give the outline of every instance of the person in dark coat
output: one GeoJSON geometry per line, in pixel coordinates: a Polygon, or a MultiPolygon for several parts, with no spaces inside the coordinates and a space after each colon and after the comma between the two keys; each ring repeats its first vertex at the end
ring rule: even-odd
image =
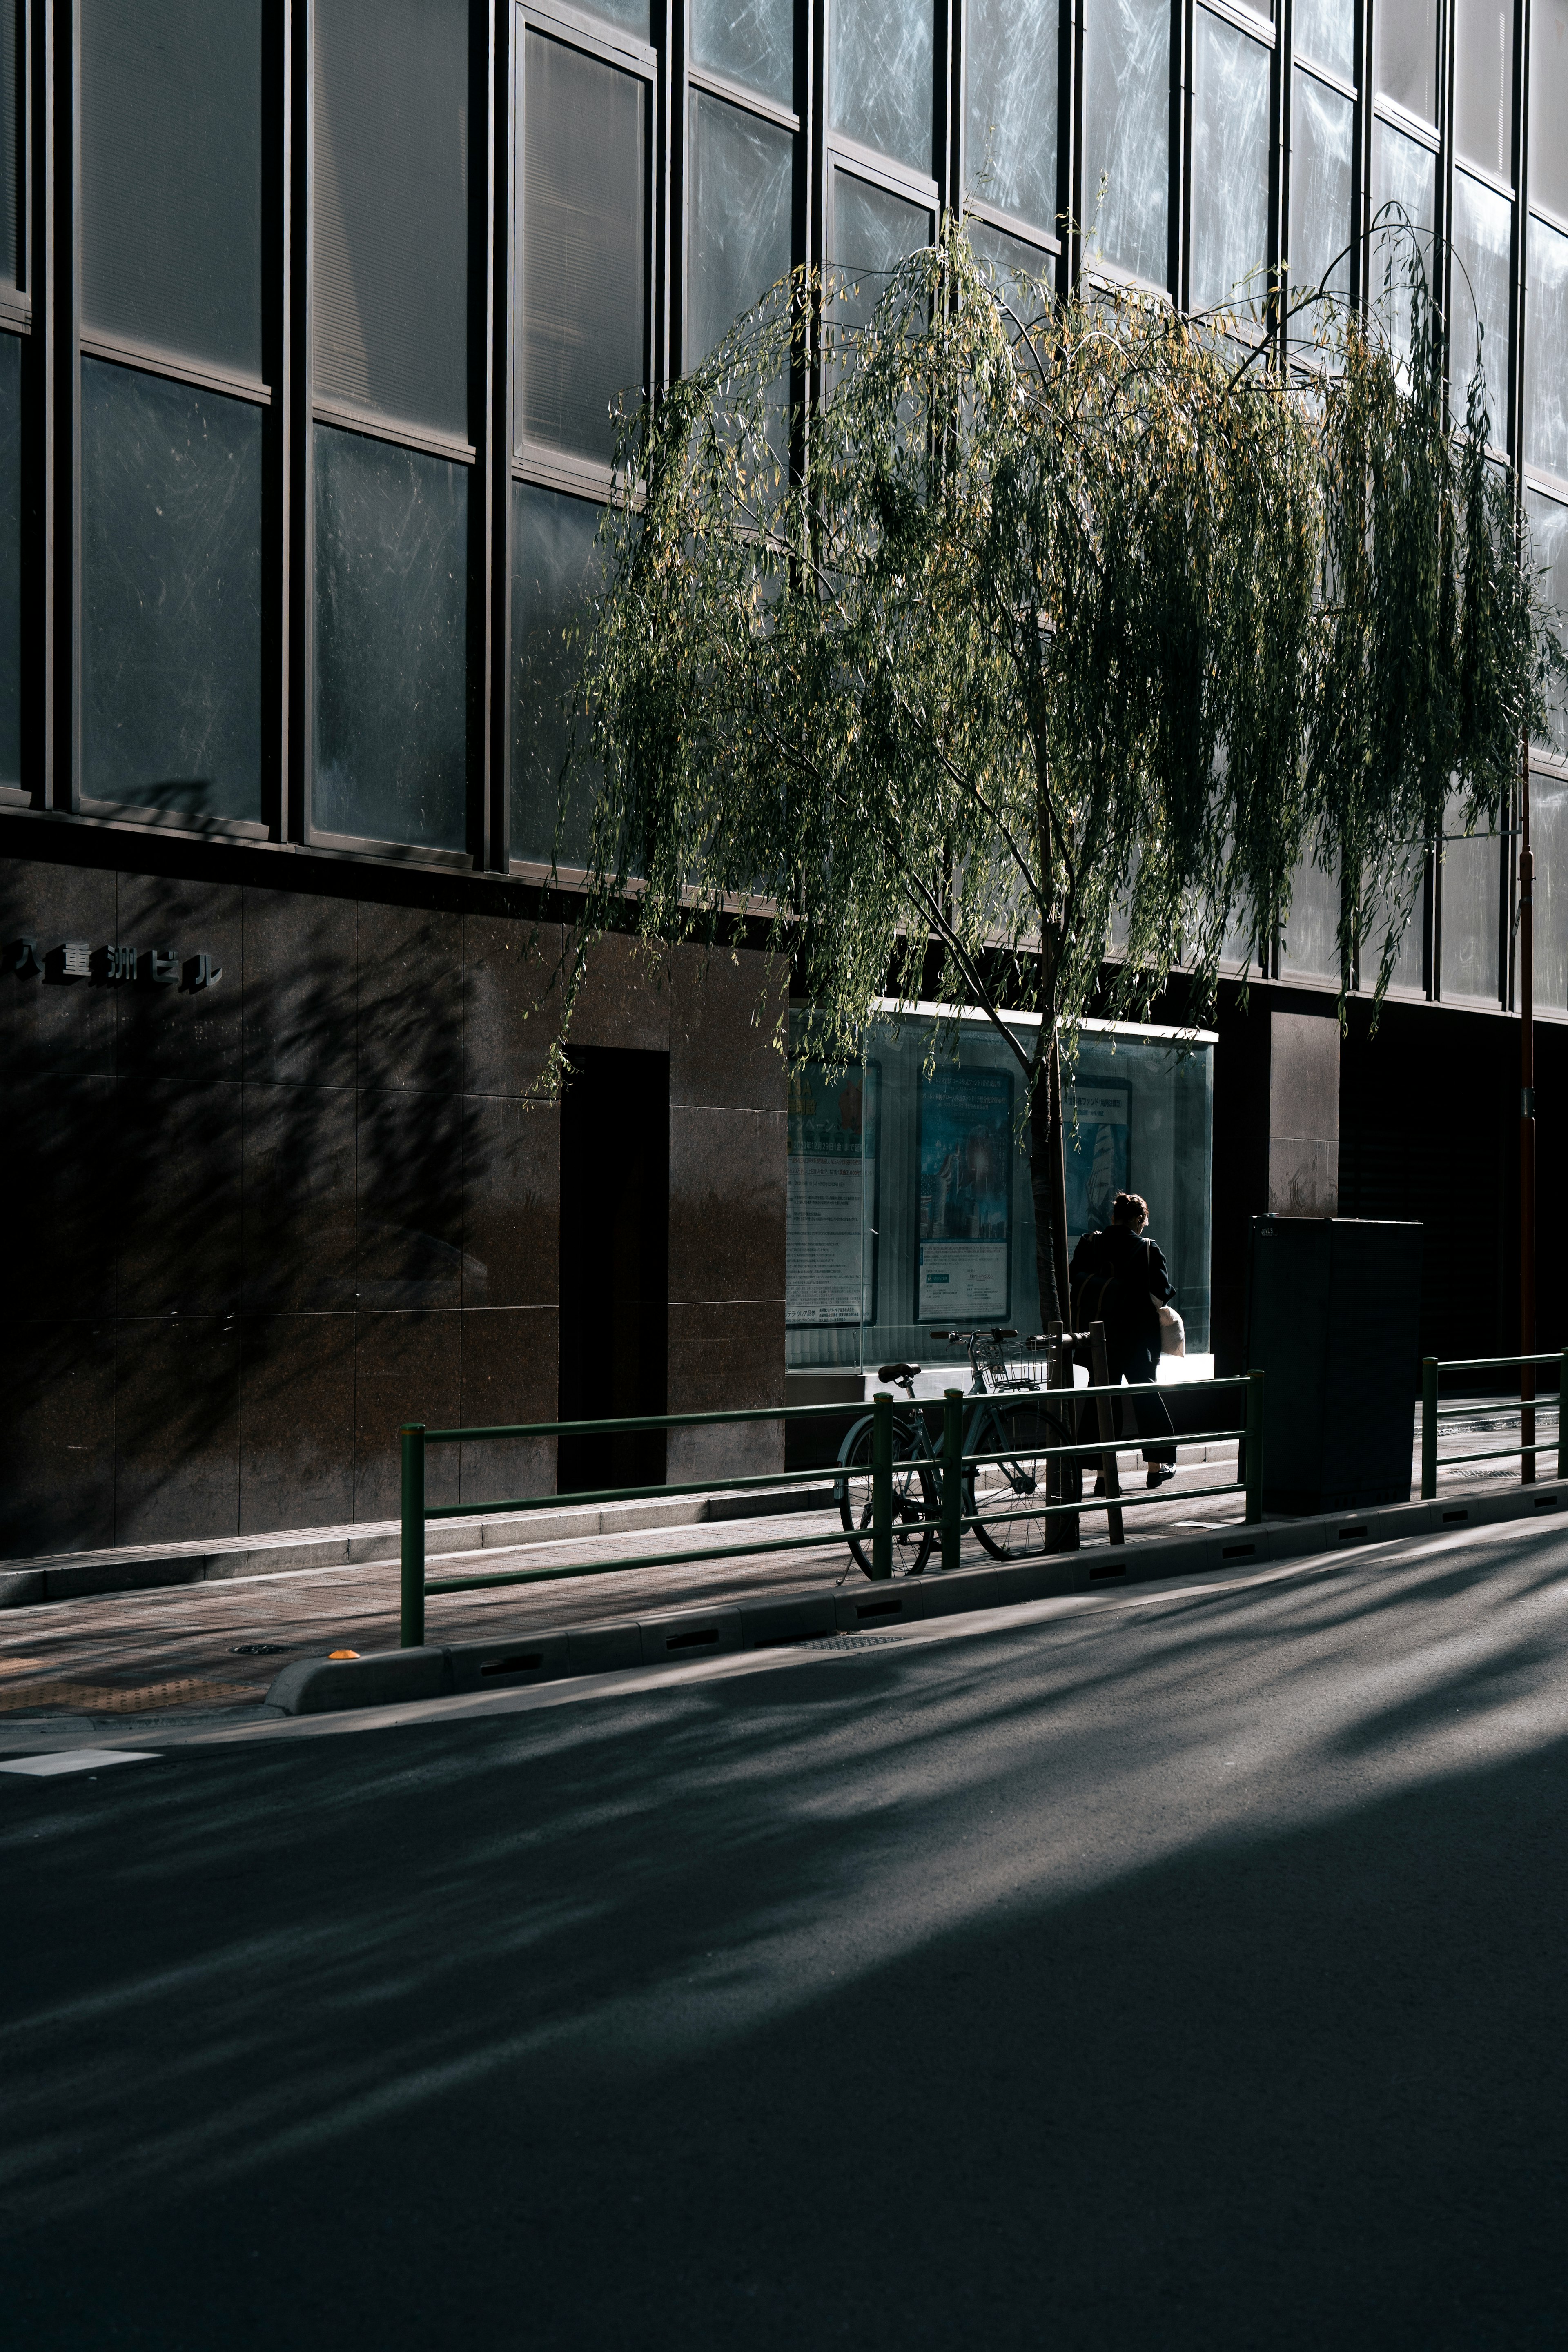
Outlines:
{"type": "MultiPolygon", "coordinates": [[[[1165,1303],[1175,1296],[1163,1253],[1146,1233],[1149,1208],[1142,1195],[1124,1192],[1115,1194],[1110,1227],[1082,1235],[1073,1255],[1069,1273],[1074,1328],[1081,1332],[1095,1319],[1104,1325],[1110,1382],[1152,1383],[1156,1381],[1161,1351],[1161,1327],[1155,1302],[1165,1303]]],[[[1174,1476],[1175,1454],[1173,1427],[1163,1400],[1156,1395],[1137,1395],[1132,1401],[1151,1488],[1174,1476]]]]}

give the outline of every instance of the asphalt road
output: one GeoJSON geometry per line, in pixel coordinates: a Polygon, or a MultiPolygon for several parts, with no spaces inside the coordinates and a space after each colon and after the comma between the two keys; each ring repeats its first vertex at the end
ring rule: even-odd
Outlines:
{"type": "Polygon", "coordinates": [[[1212,1588],[1145,1591],[566,1697],[558,1689],[374,1727],[290,1726],[51,1779],[1,1773],[0,2333],[19,2352],[128,2345],[174,2352],[339,2347],[1560,2346],[1568,2336],[1568,2079],[1563,1990],[1568,1951],[1568,1542],[1520,1522],[1212,1588]]]}

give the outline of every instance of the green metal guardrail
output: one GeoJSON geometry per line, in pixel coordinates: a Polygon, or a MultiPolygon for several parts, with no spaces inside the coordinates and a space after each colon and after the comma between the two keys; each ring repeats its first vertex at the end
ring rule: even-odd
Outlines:
{"type": "MultiPolygon", "coordinates": [[[[427,1521],[562,1507],[558,1493],[488,1502],[426,1505],[426,1450],[430,1445],[570,1436],[608,1436],[641,1432],[843,1417],[847,1407],[837,1403],[439,1431],[411,1423],[401,1430],[401,1644],[423,1646],[426,1595],[822,1548],[847,1537],[839,1530],[538,1568],[426,1579],[426,1534],[427,1521]]],[[[963,1508],[963,1469],[1017,1457],[1016,1454],[963,1454],[961,1435],[966,1393],[955,1389],[944,1392],[942,1449],[934,1465],[942,1474],[941,1519],[904,1528],[907,1534],[940,1528],[942,1570],[957,1568],[964,1528],[1043,1514],[1039,1501],[1017,1509],[966,1514],[963,1508]]],[[[1189,1389],[1246,1391],[1244,1427],[1198,1433],[1198,1437],[1240,1439],[1237,1479],[1182,1493],[1183,1502],[1245,1491],[1247,1520],[1261,1518],[1264,1375],[1257,1371],[1242,1377],[1186,1384],[1189,1389]]],[[[873,1398],[872,1574],[877,1580],[892,1577],[895,1399],[880,1391],[873,1398]]],[[[588,1505],[823,1484],[827,1465],[807,1469],[692,1482],[609,1487],[571,1496],[572,1504],[588,1505]]],[[[1092,1442],[1039,1448],[1031,1461],[1105,1454],[1117,1449],[1102,1435],[1092,1442]]],[[[1125,1398],[1153,1391],[1147,1386],[1027,1391],[1081,1402],[1103,1397],[1125,1398]]],[[[1105,1498],[1071,1502],[1052,1497],[1043,1507],[1062,1517],[1107,1508],[1105,1498]]],[[[1121,1509],[1164,1498],[1163,1488],[1111,1500],[1121,1509]]]]}
{"type": "Polygon", "coordinates": [[[1557,1459],[1556,1477],[1568,1480],[1568,1419],[1562,1412],[1562,1400],[1568,1395],[1568,1349],[1545,1353],[1468,1360],[1422,1360],[1422,1500],[1436,1499],[1438,1466],[1437,1446],[1441,1422],[1484,1413],[1521,1419],[1519,1443],[1443,1457],[1443,1468],[1490,1460],[1519,1458],[1521,1485],[1534,1482],[1538,1455],[1552,1451],[1553,1441],[1535,1439],[1536,1403],[1555,1402],[1535,1398],[1534,1367],[1551,1365],[1558,1367],[1558,1427],[1554,1443],[1557,1459]],[[1443,1406],[1438,1400],[1439,1375],[1517,1370],[1521,1374],[1520,1402],[1473,1399],[1443,1406]]]}

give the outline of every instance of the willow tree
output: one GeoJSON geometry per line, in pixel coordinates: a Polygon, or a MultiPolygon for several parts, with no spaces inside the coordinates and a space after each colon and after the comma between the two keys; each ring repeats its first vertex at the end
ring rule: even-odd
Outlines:
{"type": "Polygon", "coordinates": [[[1373,321],[1343,321],[1305,368],[1282,369],[1230,321],[1186,319],[1147,299],[1095,287],[1062,301],[1025,282],[999,286],[953,224],[891,273],[873,308],[850,286],[801,272],[735,328],[705,363],[626,422],[605,541],[605,583],[584,636],[574,755],[598,770],[581,954],[604,927],[685,940],[760,924],[814,1009],[812,1053],[853,1059],[874,1001],[931,992],[987,1012],[1025,1079],[1042,1319],[1067,1313],[1062,1067],[1087,1013],[1145,1013],[1178,961],[1189,972],[1194,1020],[1210,1005],[1226,937],[1261,938],[1288,913],[1292,873],[1311,857],[1345,876],[1341,954],[1376,950],[1386,983],[1416,887],[1412,848],[1438,840],[1456,790],[1471,819],[1498,807],[1515,773],[1522,730],[1542,722],[1543,620],[1519,547],[1511,482],[1489,461],[1478,387],[1462,429],[1450,430],[1436,326],[1415,278],[1397,350],[1373,321]],[[782,388],[810,380],[816,396],[790,418],[782,388]]]}

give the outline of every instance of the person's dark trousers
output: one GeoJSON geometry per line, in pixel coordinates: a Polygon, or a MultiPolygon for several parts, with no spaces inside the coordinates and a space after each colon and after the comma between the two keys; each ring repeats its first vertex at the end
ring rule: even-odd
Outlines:
{"type": "MultiPolygon", "coordinates": [[[[1146,1464],[1176,1464],[1176,1448],[1173,1440],[1173,1425],[1162,1398],[1157,1395],[1137,1395],[1131,1401],[1146,1464]]],[[[1112,1341],[1108,1334],[1108,1363],[1112,1384],[1125,1378],[1131,1384],[1152,1383],[1157,1378],[1159,1351],[1142,1339],[1112,1341]]]]}

